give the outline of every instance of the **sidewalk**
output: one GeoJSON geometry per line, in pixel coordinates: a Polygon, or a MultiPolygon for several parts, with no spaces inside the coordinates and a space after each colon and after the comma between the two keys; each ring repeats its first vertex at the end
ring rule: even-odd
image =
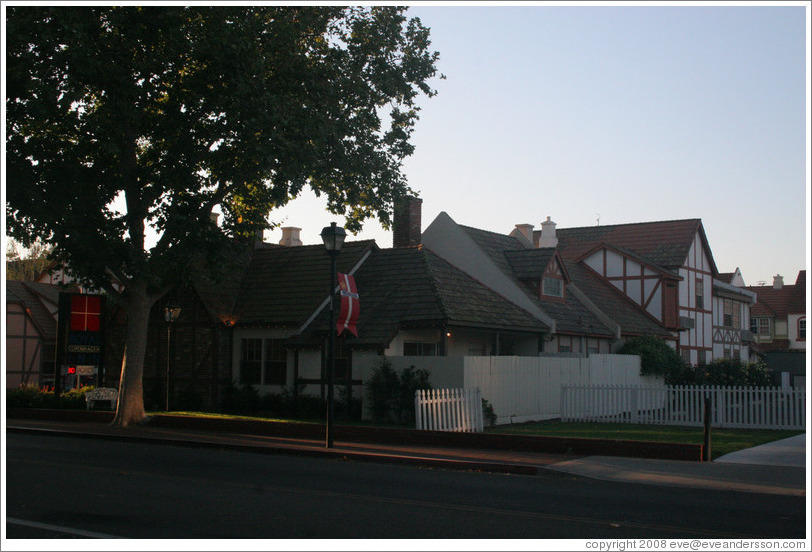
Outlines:
{"type": "Polygon", "coordinates": [[[527,475],[555,472],[604,480],[633,483],[798,496],[806,495],[806,439],[803,435],[726,455],[711,463],[607,456],[577,456],[549,453],[449,447],[434,445],[410,445],[374,444],[336,440],[334,448],[326,449],[323,439],[297,438],[146,426],[123,429],[112,427],[105,423],[17,419],[6,420],[6,432],[50,434],[75,437],[133,441],[146,443],[230,449],[257,453],[284,454],[415,465],[429,467],[527,475]]]}

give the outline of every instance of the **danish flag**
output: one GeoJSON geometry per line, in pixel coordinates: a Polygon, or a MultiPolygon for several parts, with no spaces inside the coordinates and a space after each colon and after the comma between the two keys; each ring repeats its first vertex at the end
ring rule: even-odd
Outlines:
{"type": "Polygon", "coordinates": [[[341,307],[337,322],[337,332],[339,336],[345,330],[347,330],[357,337],[358,335],[356,326],[360,309],[360,303],[355,281],[353,276],[346,274],[338,273],[338,277],[340,289],[341,307]]]}

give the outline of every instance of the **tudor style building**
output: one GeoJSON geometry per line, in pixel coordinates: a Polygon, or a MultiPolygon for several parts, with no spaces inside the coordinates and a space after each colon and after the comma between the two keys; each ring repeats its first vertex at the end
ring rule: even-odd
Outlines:
{"type": "Polygon", "coordinates": [[[459,225],[442,212],[423,234],[423,245],[517,304],[534,304],[536,316],[552,328],[547,351],[587,353],[618,349],[622,337],[651,334],[668,338],[688,363],[699,364],[724,356],[749,359],[751,336],[748,325],[749,309],[756,297],[752,292],[720,279],[701,221],[697,219],[563,229],[558,229],[548,216],[540,231],[534,231],[532,225],[520,224],[508,235],[500,235],[459,225]],[[608,337],[596,337],[592,332],[600,327],[615,327],[608,337]],[[535,255],[537,264],[535,274],[526,270],[526,260],[535,255]],[[587,330],[583,308],[590,318],[600,320],[600,324],[589,321],[587,330]]]}

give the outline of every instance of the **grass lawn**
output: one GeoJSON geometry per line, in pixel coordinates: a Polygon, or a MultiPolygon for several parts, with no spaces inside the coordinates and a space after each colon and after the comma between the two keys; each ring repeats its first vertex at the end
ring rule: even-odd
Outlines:
{"type": "MultiPolygon", "coordinates": [[[[492,433],[599,439],[608,439],[698,444],[702,444],[704,439],[702,427],[667,426],[663,425],[642,425],[609,423],[563,422],[555,420],[549,421],[499,426],[485,430],[492,433]]],[[[711,432],[711,451],[713,459],[728,453],[804,433],[799,430],[769,430],[713,428],[711,432]]]]}
{"type": "MultiPolygon", "coordinates": [[[[486,432],[491,433],[598,439],[607,439],[698,444],[703,444],[703,431],[701,427],[607,423],[562,422],[557,420],[498,426],[494,428],[486,428],[486,432]]],[[[711,452],[714,459],[731,452],[782,439],[803,433],[798,430],[771,430],[714,428],[711,432],[711,452]]],[[[270,421],[322,424],[324,420],[302,419],[281,419],[257,416],[231,415],[226,414],[176,411],[167,413],[155,412],[150,414],[161,414],[270,421]]],[[[371,422],[337,419],[335,423],[343,425],[375,426],[371,422]]],[[[407,426],[381,425],[374,427],[392,427],[403,428],[407,426]]]]}

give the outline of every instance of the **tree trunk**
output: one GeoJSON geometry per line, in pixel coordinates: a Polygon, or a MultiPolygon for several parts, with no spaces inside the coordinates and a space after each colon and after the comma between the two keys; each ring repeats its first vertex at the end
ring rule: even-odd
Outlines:
{"type": "Polygon", "coordinates": [[[118,401],[116,414],[111,424],[123,427],[144,422],[147,418],[144,407],[143,392],[143,374],[148,332],[149,315],[154,299],[150,297],[144,284],[130,283],[127,291],[129,299],[126,305],[127,323],[124,354],[121,372],[118,401]]]}

